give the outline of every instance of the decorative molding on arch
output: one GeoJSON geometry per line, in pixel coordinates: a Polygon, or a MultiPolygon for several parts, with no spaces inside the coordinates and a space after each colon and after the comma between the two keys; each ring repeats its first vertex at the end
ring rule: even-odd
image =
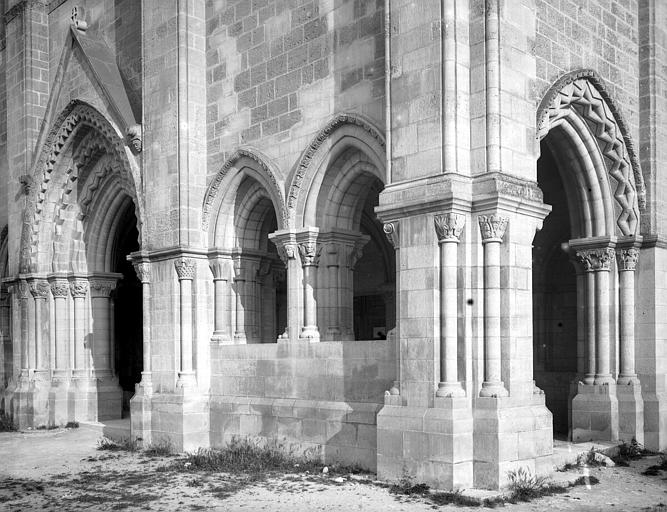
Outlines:
{"type": "Polygon", "coordinates": [[[608,92],[605,82],[594,69],[580,69],[568,73],[559,78],[549,89],[541,101],[537,111],[536,123],[538,140],[543,139],[550,129],[552,122],[560,116],[559,114],[570,106],[577,103],[586,109],[585,119],[595,124],[598,129],[594,134],[598,139],[607,142],[606,147],[602,148],[603,154],[614,162],[613,167],[617,169],[621,166],[624,159],[622,151],[618,151],[618,142],[622,142],[625,146],[634,178],[639,209],[643,210],[646,205],[646,189],[639,161],[623,115],[613,99],[608,92]],[[609,126],[605,121],[606,117],[602,103],[594,98],[564,93],[565,88],[577,81],[581,81],[591,84],[599,94],[613,116],[612,125],[617,126],[621,135],[610,133],[609,126]]]}
{"type": "Polygon", "coordinates": [[[119,162],[117,169],[125,171],[132,192],[130,195],[136,206],[139,230],[143,222],[143,210],[138,191],[140,176],[133,173],[124,148],[124,141],[116,132],[112,126],[94,107],[80,100],[73,100],[58,116],[33,166],[32,177],[33,186],[29,187],[23,219],[20,246],[20,273],[30,273],[34,265],[33,258],[38,241],[42,210],[53,171],[63,150],[78,126],[86,125],[94,129],[102,138],[103,142],[95,142],[91,138],[76,154],[87,160],[96,149],[111,150],[110,155],[119,162]]]}
{"type": "Polygon", "coordinates": [[[211,211],[221,185],[229,170],[233,168],[240,159],[245,157],[257,163],[260,168],[269,179],[274,189],[278,194],[280,199],[279,213],[283,226],[287,226],[288,214],[285,205],[283,189],[279,184],[276,171],[268,164],[268,158],[260,152],[253,148],[238,148],[234,152],[225,162],[208,187],[204,199],[202,213],[202,228],[204,231],[208,230],[210,222],[211,211]]]}
{"type": "Polygon", "coordinates": [[[296,170],[290,184],[287,202],[287,209],[289,214],[293,214],[304,178],[310,166],[313,159],[322,145],[336,130],[345,125],[351,125],[360,127],[368,133],[372,138],[376,140],[381,148],[385,148],[385,139],[383,134],[374,126],[372,122],[359,114],[351,113],[342,113],[337,115],[332,119],[318,132],[304,152],[303,152],[296,165],[296,170]]]}

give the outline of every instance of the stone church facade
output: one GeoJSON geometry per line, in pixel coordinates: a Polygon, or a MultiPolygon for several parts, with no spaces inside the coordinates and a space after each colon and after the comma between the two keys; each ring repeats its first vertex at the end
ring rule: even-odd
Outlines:
{"type": "Polygon", "coordinates": [[[24,428],[129,417],[132,435],[146,443],[167,439],[179,450],[223,446],[235,436],[282,439],[327,461],[362,465],[388,481],[408,476],[438,488],[501,487],[511,469],[524,466],[537,473],[549,472],[554,436],[575,441],[636,439],[651,450],[667,449],[667,180],[659,178],[667,166],[667,3],[656,0],[515,0],[2,0],[0,55],[0,406],[16,424],[24,428]]]}

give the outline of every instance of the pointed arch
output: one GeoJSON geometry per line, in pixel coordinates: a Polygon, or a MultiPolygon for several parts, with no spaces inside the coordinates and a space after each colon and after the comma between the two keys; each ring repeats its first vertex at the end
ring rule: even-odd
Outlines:
{"type": "MultiPolygon", "coordinates": [[[[645,185],[637,157],[622,115],[607,92],[603,81],[595,71],[586,69],[572,72],[560,78],[547,92],[540,104],[537,114],[537,137],[540,141],[559,127],[567,132],[580,159],[591,158],[592,162],[581,162],[581,170],[591,174],[588,179],[589,183],[607,183],[613,194],[616,226],[621,235],[638,235],[640,227],[640,212],[645,206],[645,185]]],[[[581,195],[580,201],[590,201],[598,213],[591,213],[594,220],[609,213],[603,211],[604,205],[597,204],[594,198],[590,197],[587,188],[578,187],[581,195]]],[[[614,232],[596,233],[611,236],[614,232]]]]}
{"type": "MultiPolygon", "coordinates": [[[[317,195],[324,175],[321,170],[329,168],[329,163],[333,162],[345,151],[351,148],[355,148],[365,155],[373,167],[384,173],[386,169],[385,138],[381,131],[369,120],[359,114],[351,113],[341,113],[330,120],[316,135],[298,160],[292,173],[289,188],[287,204],[290,226],[296,226],[304,224],[306,205],[313,194],[317,195]]],[[[387,181],[383,173],[380,179],[385,185],[387,181]]]]}
{"type": "MultiPolygon", "coordinates": [[[[76,99],[70,103],[57,118],[33,166],[31,174],[22,178],[27,185],[28,195],[24,212],[20,249],[20,272],[29,273],[37,269],[36,255],[39,249],[41,225],[46,201],[52,188],[52,182],[64,156],[76,139],[79,144],[73,157],[72,165],[77,167],[76,177],[78,178],[78,171],[91,164],[103,153],[108,153],[116,163],[115,169],[135,205],[140,237],[144,214],[141,179],[139,168],[123,137],[103,115],[92,106],[76,99]],[[85,134],[86,130],[96,135],[85,134]]],[[[59,211],[63,205],[55,206],[59,211]]],[[[69,186],[73,186],[70,182],[64,182],[69,186]]]]}
{"type": "MultiPolygon", "coordinates": [[[[287,224],[287,214],[283,189],[283,184],[278,171],[269,159],[259,151],[253,148],[238,148],[226,161],[209,185],[205,194],[202,211],[202,229],[207,232],[211,227],[211,216],[213,212],[219,210],[221,203],[230,192],[230,188],[237,188],[231,184],[243,174],[248,174],[263,186],[271,201],[275,210],[278,222],[278,229],[284,229],[287,224]]],[[[210,241],[215,240],[212,235],[210,241]]]]}

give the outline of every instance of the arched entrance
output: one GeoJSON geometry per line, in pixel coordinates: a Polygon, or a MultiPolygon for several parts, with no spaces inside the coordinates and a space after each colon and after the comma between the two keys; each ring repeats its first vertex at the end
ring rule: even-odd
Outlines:
{"type": "Polygon", "coordinates": [[[318,337],[322,340],[384,339],[395,326],[395,265],[393,248],[389,244],[374,211],[385,182],[385,168],[384,140],[372,124],[362,117],[350,114],[341,114],[329,122],[313,140],[299,161],[289,189],[288,206],[290,217],[296,228],[296,241],[302,253],[300,261],[306,286],[303,293],[303,337],[318,337]],[[311,285],[316,289],[311,298],[308,290],[311,285]],[[308,247],[315,257],[303,254],[308,247]],[[309,319],[310,311],[315,312],[314,318],[309,319]]]}
{"type": "Polygon", "coordinates": [[[533,246],[534,367],[535,383],[545,391],[547,405],[554,415],[554,432],[575,440],[618,439],[620,418],[628,412],[637,416],[636,394],[616,386],[617,382],[639,384],[634,371],[634,273],[641,238],[639,234],[639,204],[643,194],[643,182],[622,124],[595,74],[588,70],[567,75],[553,87],[543,101],[538,113],[538,132],[541,143],[541,156],[538,162],[538,183],[544,194],[544,202],[552,206],[552,213],[545,219],[543,229],[536,234],[533,246]]]}
{"type": "Polygon", "coordinates": [[[282,193],[277,185],[276,173],[267,165],[264,157],[246,150],[240,150],[229,159],[209,188],[205,202],[204,217],[209,236],[209,263],[213,274],[215,295],[213,340],[222,343],[274,343],[287,329],[287,284],[285,267],[281,261],[276,247],[269,239],[269,234],[284,226],[283,202],[282,193]]]}
{"type": "MultiPolygon", "coordinates": [[[[21,368],[34,368],[35,379],[44,390],[35,391],[35,400],[47,400],[34,409],[47,412],[48,416],[35,418],[35,424],[63,424],[69,421],[95,421],[121,417],[123,408],[123,388],[134,389],[134,382],[120,382],[121,373],[137,348],[141,355],[141,334],[134,338],[128,334],[127,326],[141,326],[141,304],[139,290],[129,284],[135,276],[126,260],[130,252],[139,248],[141,207],[135,185],[138,174],[130,162],[123,140],[109,122],[90,105],[74,101],[60,116],[37,162],[34,176],[35,186],[29,194],[25,215],[20,260],[21,273],[26,274],[34,305],[29,303],[21,311],[29,336],[21,342],[27,346],[27,356],[21,368]]],[[[141,359],[130,372],[129,381],[141,370],[141,359]]]]}

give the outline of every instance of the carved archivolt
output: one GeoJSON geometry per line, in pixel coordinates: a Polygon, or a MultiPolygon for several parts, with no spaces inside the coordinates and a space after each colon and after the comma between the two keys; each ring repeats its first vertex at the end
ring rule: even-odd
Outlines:
{"type": "Polygon", "coordinates": [[[234,168],[239,160],[244,157],[248,158],[255,162],[265,175],[270,180],[274,193],[275,191],[280,199],[279,210],[279,214],[283,226],[287,226],[287,212],[284,202],[284,195],[275,172],[266,163],[266,158],[259,156],[258,151],[243,148],[239,148],[228,158],[209,186],[205,195],[202,212],[202,230],[208,230],[212,208],[221,185],[224,179],[227,175],[230,169],[234,168]]]}
{"type": "Polygon", "coordinates": [[[98,111],[86,103],[73,101],[54,122],[55,129],[50,133],[38,158],[33,167],[33,186],[29,189],[24,215],[21,239],[20,271],[26,273],[33,271],[36,263],[33,259],[37,248],[41,217],[53,171],[63,150],[78,126],[86,125],[94,129],[97,136],[86,139],[81,147],[77,149],[76,156],[80,157],[84,166],[95,153],[104,149],[118,162],[117,170],[127,183],[127,189],[136,206],[139,230],[142,223],[142,215],[143,209],[137,192],[140,178],[132,173],[124,148],[123,140],[117,135],[112,127],[98,111]]]}
{"type": "Polygon", "coordinates": [[[297,164],[296,169],[289,188],[287,203],[288,212],[292,215],[297,203],[298,196],[303,183],[304,178],[310,166],[312,161],[319,149],[332,134],[339,128],[344,125],[352,125],[360,127],[370,135],[382,149],[386,146],[384,137],[380,131],[374,127],[372,123],[361,116],[349,113],[344,113],[336,116],[323,127],[314,138],[301,156],[297,164]]]}
{"type": "Polygon", "coordinates": [[[541,103],[537,113],[538,139],[543,139],[554,125],[573,110],[586,122],[595,138],[602,153],[608,160],[608,173],[617,183],[614,196],[620,206],[621,212],[617,220],[617,224],[623,235],[631,235],[636,233],[639,221],[638,207],[643,209],[645,205],[645,187],[640,167],[620,113],[606,93],[601,80],[593,70],[581,70],[562,77],[550,90],[541,103]]]}

